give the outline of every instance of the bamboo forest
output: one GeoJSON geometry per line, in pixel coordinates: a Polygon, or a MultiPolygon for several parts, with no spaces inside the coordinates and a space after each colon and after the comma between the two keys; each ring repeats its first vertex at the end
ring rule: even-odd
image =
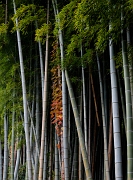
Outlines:
{"type": "Polygon", "coordinates": [[[133,180],[133,0],[35,0],[1,0],[0,3],[0,180],[133,180]]]}

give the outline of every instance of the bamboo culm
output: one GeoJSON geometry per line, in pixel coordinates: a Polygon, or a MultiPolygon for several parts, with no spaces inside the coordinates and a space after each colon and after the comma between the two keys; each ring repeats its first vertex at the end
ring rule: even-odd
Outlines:
{"type": "MultiPolygon", "coordinates": [[[[65,76],[65,72],[62,68],[62,96],[63,112],[63,139],[64,155],[64,164],[65,176],[65,180],[69,180],[69,171],[68,154],[68,130],[67,113],[67,102],[66,98],[67,100],[66,93],[66,83],[65,76]]],[[[55,14],[56,21],[58,22],[59,26],[58,37],[59,35],[59,40],[61,55],[61,63],[63,66],[64,54],[63,39],[62,32],[60,28],[60,19],[58,18],[56,18],[56,16],[59,12],[58,11],[57,5],[57,1],[52,0],[54,10],[55,14]]]]}
{"type": "Polygon", "coordinates": [[[88,180],[92,180],[92,177],[88,161],[88,157],[85,145],[84,140],[83,134],[80,121],[79,116],[79,115],[76,102],[75,99],[73,91],[70,80],[68,74],[67,70],[65,70],[65,74],[67,85],[70,98],[73,111],[75,119],[75,121],[77,129],[79,141],[80,146],[83,160],[84,168],[85,168],[86,178],[88,180]]]}
{"type": "MultiPolygon", "coordinates": [[[[23,57],[21,44],[21,40],[20,33],[19,29],[17,29],[17,38],[18,46],[19,54],[20,66],[21,74],[22,86],[23,100],[24,116],[24,123],[25,135],[26,141],[27,157],[28,171],[28,175],[29,179],[32,179],[32,172],[31,157],[30,144],[29,139],[30,141],[29,130],[28,115],[27,100],[26,86],[25,77],[24,68],[23,57]]],[[[15,15],[16,13],[16,9],[15,0],[13,0],[14,12],[15,15]]],[[[18,21],[16,17],[16,28],[18,25],[18,21]]]]}
{"type": "MultiPolygon", "coordinates": [[[[112,103],[113,122],[113,127],[114,141],[115,165],[115,178],[118,179],[123,179],[122,164],[122,154],[121,143],[120,126],[119,108],[118,93],[117,78],[116,74],[115,63],[113,57],[114,59],[114,52],[112,39],[109,40],[109,44],[110,62],[110,69],[111,85],[112,103]]],[[[109,27],[111,30],[111,25],[109,27]]]]}
{"type": "MultiPolygon", "coordinates": [[[[45,61],[45,70],[44,85],[43,100],[43,105],[42,120],[42,124],[41,139],[40,157],[39,160],[39,175],[38,179],[41,180],[43,179],[43,173],[44,154],[45,138],[45,130],[47,115],[47,105],[48,101],[47,103],[48,87],[48,56],[49,48],[48,50],[49,40],[49,36],[47,32],[46,39],[46,46],[45,61]]],[[[46,2],[48,2],[47,15],[47,25],[49,22],[49,0],[46,2]]]]}

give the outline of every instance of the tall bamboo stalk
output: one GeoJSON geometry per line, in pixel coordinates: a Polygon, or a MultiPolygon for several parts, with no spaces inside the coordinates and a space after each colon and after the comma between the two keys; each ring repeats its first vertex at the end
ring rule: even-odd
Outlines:
{"type": "Polygon", "coordinates": [[[59,155],[57,147],[57,135],[55,130],[55,180],[59,180],[59,155]]]}
{"type": "MultiPolygon", "coordinates": [[[[24,68],[23,57],[22,49],[21,45],[21,41],[20,32],[18,28],[17,31],[17,38],[18,44],[19,58],[20,62],[21,78],[22,84],[23,100],[24,116],[24,125],[25,133],[26,143],[27,157],[28,171],[28,175],[29,179],[32,179],[32,172],[31,157],[30,144],[29,139],[30,141],[29,133],[29,129],[28,116],[27,101],[26,85],[25,78],[24,68]]],[[[15,15],[16,13],[16,9],[15,0],[13,0],[14,12],[15,15]]],[[[16,17],[16,27],[18,27],[18,20],[16,17]]]]}
{"type": "Polygon", "coordinates": [[[49,156],[49,176],[48,180],[52,180],[52,171],[53,157],[53,142],[52,144],[53,140],[52,136],[53,138],[52,128],[52,124],[50,124],[50,130],[49,137],[50,135],[49,140],[49,151],[50,155],[49,156]]]}
{"type": "Polygon", "coordinates": [[[11,180],[14,180],[14,140],[15,142],[14,135],[14,126],[15,116],[14,103],[13,101],[13,106],[12,119],[12,135],[11,148],[11,180]]]}
{"type": "Polygon", "coordinates": [[[4,118],[4,156],[3,171],[3,180],[7,180],[8,176],[8,127],[7,116],[5,113],[4,118]]]}
{"type": "MultiPolygon", "coordinates": [[[[78,169],[78,180],[82,180],[82,173],[83,169],[82,156],[80,146],[79,147],[79,153],[78,162],[79,160],[78,164],[79,162],[78,169]]],[[[80,118],[79,116],[81,124],[82,127],[82,119],[83,111],[83,107],[82,98],[83,100],[82,93],[82,88],[81,90],[80,101],[79,114],[80,118]]]]}
{"type": "Polygon", "coordinates": [[[19,149],[21,148],[17,149],[17,154],[15,167],[14,172],[14,180],[17,180],[18,173],[20,161],[21,149],[19,149]]]}
{"type": "Polygon", "coordinates": [[[98,71],[99,76],[100,90],[101,104],[102,109],[102,113],[103,127],[104,142],[104,152],[105,164],[106,178],[108,180],[110,180],[110,174],[108,160],[108,156],[107,149],[108,151],[107,144],[107,131],[106,127],[107,129],[106,125],[105,112],[103,93],[103,88],[101,75],[100,64],[98,55],[97,53],[97,57],[98,71]]]}
{"type": "MultiPolygon", "coordinates": [[[[0,138],[0,180],[2,180],[2,163],[3,165],[2,160],[2,150],[1,137],[0,138]]],[[[0,131],[0,136],[1,134],[1,129],[0,131]]]]}
{"type": "MultiPolygon", "coordinates": [[[[83,85],[82,84],[83,88],[83,99],[84,109],[83,107],[84,113],[84,130],[85,142],[86,150],[87,148],[87,120],[86,105],[86,97],[85,82],[85,76],[83,64],[82,65],[82,79],[83,83],[82,81],[83,85]]],[[[83,50],[81,45],[81,59],[83,55],[83,50]]]]}
{"type": "MultiPolygon", "coordinates": [[[[40,63],[41,77],[41,82],[42,96],[42,100],[43,102],[43,98],[44,86],[44,66],[43,59],[42,46],[40,40],[38,41],[39,55],[40,63]]],[[[36,29],[38,29],[38,24],[36,20],[35,23],[36,29]]],[[[34,0],[32,0],[32,3],[34,3],[34,0]]]]}
{"type": "Polygon", "coordinates": [[[93,138],[93,142],[92,155],[92,176],[94,180],[95,176],[95,165],[96,167],[95,162],[96,148],[96,139],[97,133],[96,128],[97,130],[96,121],[95,119],[94,125],[93,138]]]}
{"type": "Polygon", "coordinates": [[[83,160],[85,171],[86,175],[86,179],[88,180],[92,179],[92,177],[88,161],[88,157],[85,145],[84,140],[83,134],[80,121],[79,116],[79,115],[76,102],[75,99],[73,91],[70,80],[68,74],[67,70],[65,70],[65,75],[68,89],[71,102],[74,115],[75,119],[75,121],[77,129],[79,141],[80,146],[83,160]]]}
{"type": "Polygon", "coordinates": [[[48,132],[47,127],[47,123],[46,121],[45,130],[45,141],[44,154],[44,165],[43,176],[43,180],[47,180],[47,171],[48,169],[47,170],[48,158],[47,156],[48,152],[48,142],[47,138],[49,130],[48,132]]]}
{"type": "MultiPolygon", "coordinates": [[[[109,45],[110,63],[110,68],[111,86],[112,103],[113,121],[113,126],[114,142],[115,160],[115,178],[118,179],[123,179],[122,164],[122,159],[121,144],[120,125],[119,108],[118,91],[117,80],[115,64],[114,57],[114,49],[112,40],[110,37],[109,41],[109,45]]],[[[109,29],[111,29],[111,23],[109,26],[109,29]]]]}
{"type": "MultiPolygon", "coordinates": [[[[132,51],[131,53],[130,51],[128,56],[130,57],[129,64],[129,68],[130,82],[131,91],[132,105],[133,106],[133,64],[132,51]]],[[[128,27],[126,31],[127,35],[127,43],[129,49],[131,45],[131,43],[130,29],[129,27],[128,27]]],[[[133,113],[133,108],[132,109],[132,115],[133,113]]]]}
{"type": "Polygon", "coordinates": [[[126,110],[127,129],[127,179],[129,180],[133,179],[133,153],[132,155],[133,149],[133,126],[132,109],[131,92],[130,82],[130,78],[128,64],[127,49],[127,45],[125,35],[125,33],[123,29],[124,22],[123,15],[123,8],[122,11],[121,15],[122,31],[121,39],[122,49],[122,53],[123,65],[124,75],[125,91],[126,110]]]}
{"type": "Polygon", "coordinates": [[[90,74],[90,79],[92,87],[92,91],[94,100],[95,109],[96,115],[98,126],[100,126],[100,122],[98,112],[98,110],[96,98],[95,91],[94,87],[92,74],[90,74]]]}
{"type": "MultiPolygon", "coordinates": [[[[43,105],[42,120],[42,124],[41,139],[40,157],[39,160],[39,180],[42,180],[43,178],[43,170],[44,154],[45,138],[45,130],[47,115],[47,105],[48,101],[47,103],[48,87],[48,51],[49,39],[49,35],[47,32],[46,39],[46,46],[45,61],[45,70],[44,85],[43,100],[43,105]]],[[[47,2],[47,25],[49,22],[49,0],[47,2]]]]}
{"type": "MultiPolygon", "coordinates": [[[[62,68],[62,96],[63,112],[63,139],[64,155],[64,164],[65,176],[65,180],[69,180],[69,171],[68,154],[68,131],[67,114],[67,105],[66,88],[65,72],[62,68]]],[[[56,14],[57,16],[59,12],[58,13],[57,1],[52,0],[53,6],[54,9],[56,21],[58,22],[59,28],[58,34],[59,38],[60,49],[61,53],[61,63],[63,67],[64,56],[64,52],[63,37],[62,32],[60,28],[60,19],[58,18],[56,18],[56,14]]]]}
{"type": "Polygon", "coordinates": [[[110,114],[110,118],[109,131],[109,136],[108,149],[108,153],[109,165],[109,169],[111,172],[111,167],[112,157],[113,145],[112,147],[113,143],[113,124],[112,119],[113,121],[112,108],[112,104],[111,102],[110,114]]]}
{"type": "Polygon", "coordinates": [[[75,180],[79,179],[78,178],[78,138],[76,130],[75,131],[75,139],[74,148],[73,159],[73,163],[72,167],[73,169],[72,178],[70,179],[75,180]]]}
{"type": "MultiPolygon", "coordinates": [[[[38,70],[36,72],[36,98],[35,96],[36,100],[36,105],[34,106],[36,106],[35,110],[36,124],[36,138],[37,138],[35,150],[35,167],[34,176],[34,180],[35,180],[38,178],[38,174],[39,172],[38,173],[39,168],[38,170],[39,163],[38,148],[38,143],[40,146],[40,142],[39,135],[40,134],[39,131],[40,118],[40,114],[39,99],[39,77],[38,70]]],[[[37,58],[36,60],[36,68],[38,69],[37,58]]],[[[40,151],[40,148],[39,149],[40,151]]]]}
{"type": "Polygon", "coordinates": [[[90,72],[90,67],[89,69],[89,106],[88,104],[89,112],[89,117],[88,130],[88,154],[89,166],[91,163],[91,85],[90,72]]]}
{"type": "Polygon", "coordinates": [[[120,91],[120,95],[122,107],[123,117],[124,121],[125,133],[127,132],[127,125],[126,118],[125,105],[124,97],[123,93],[123,89],[121,83],[120,76],[119,69],[117,69],[118,79],[119,87],[120,91]]]}

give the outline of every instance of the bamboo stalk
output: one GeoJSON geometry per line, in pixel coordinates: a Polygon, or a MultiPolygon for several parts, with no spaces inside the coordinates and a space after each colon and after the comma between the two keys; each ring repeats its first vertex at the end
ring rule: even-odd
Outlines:
{"type": "Polygon", "coordinates": [[[55,130],[55,180],[59,180],[59,154],[57,148],[57,135],[55,130]]]}
{"type": "Polygon", "coordinates": [[[109,132],[109,136],[108,149],[108,153],[109,165],[109,169],[111,172],[111,166],[112,158],[112,154],[113,146],[112,148],[113,142],[113,123],[112,119],[113,121],[112,110],[112,105],[111,103],[110,114],[110,119],[109,132]]]}
{"type": "MultiPolygon", "coordinates": [[[[43,179],[43,170],[44,154],[45,138],[45,128],[46,124],[47,112],[47,106],[48,102],[47,102],[48,86],[48,56],[49,48],[48,50],[49,40],[49,35],[47,32],[46,39],[46,46],[45,61],[45,70],[44,85],[43,100],[43,106],[42,121],[41,139],[40,157],[39,160],[39,175],[38,179],[41,180],[43,179]]],[[[49,0],[46,2],[48,3],[47,12],[47,25],[49,22],[49,0]]]]}
{"type": "MultiPolygon", "coordinates": [[[[24,116],[24,127],[25,131],[26,145],[27,155],[28,171],[28,175],[29,179],[32,179],[32,172],[31,157],[30,144],[29,139],[30,141],[29,132],[29,127],[28,116],[27,101],[26,83],[25,80],[24,66],[23,57],[22,48],[21,41],[20,32],[18,28],[17,30],[17,38],[18,46],[19,56],[20,64],[21,76],[22,86],[23,100],[24,116]]],[[[15,15],[16,13],[16,9],[15,0],[13,0],[14,12],[15,15]]],[[[18,20],[16,17],[16,27],[18,27],[18,20]]]]}
{"type": "MultiPolygon", "coordinates": [[[[65,180],[69,180],[69,170],[68,153],[68,128],[67,124],[68,126],[67,117],[67,105],[66,88],[65,72],[62,68],[62,96],[63,112],[63,145],[62,143],[64,150],[64,166],[65,180]]],[[[52,0],[55,16],[56,22],[59,24],[59,29],[58,34],[60,47],[61,55],[61,63],[63,67],[64,55],[64,50],[63,39],[62,32],[60,26],[60,19],[56,17],[59,13],[57,4],[57,0],[52,0]]]]}
{"type": "MultiPolygon", "coordinates": [[[[121,141],[120,125],[119,108],[118,91],[117,79],[116,72],[114,57],[114,51],[113,42],[111,38],[109,40],[109,45],[110,63],[110,68],[111,86],[111,91],[112,101],[113,119],[113,130],[114,140],[114,144],[115,166],[115,178],[118,179],[123,179],[122,164],[122,158],[121,141]]],[[[111,29],[111,23],[109,26],[109,29],[111,29]]]]}
{"type": "Polygon", "coordinates": [[[14,126],[15,116],[14,103],[13,101],[13,106],[12,119],[12,136],[11,149],[11,180],[14,180],[14,140],[15,142],[14,133],[14,126]]]}
{"type": "Polygon", "coordinates": [[[3,180],[7,180],[8,176],[7,174],[8,172],[8,125],[7,120],[7,116],[5,113],[4,118],[4,156],[3,171],[3,180]]]}
{"type": "Polygon", "coordinates": [[[77,129],[79,141],[80,146],[83,160],[85,171],[86,175],[86,179],[88,180],[92,179],[92,177],[88,161],[88,157],[87,152],[85,146],[83,134],[80,121],[78,111],[77,106],[74,95],[70,80],[68,74],[67,70],[65,70],[66,81],[67,83],[69,94],[71,101],[73,111],[75,119],[75,121],[77,129]]]}
{"type": "Polygon", "coordinates": [[[110,174],[108,160],[107,149],[108,151],[107,144],[107,128],[105,116],[105,109],[104,105],[103,92],[103,88],[101,75],[101,71],[99,59],[98,54],[96,54],[97,58],[98,72],[99,76],[100,92],[101,102],[102,112],[103,128],[104,144],[104,158],[105,172],[105,176],[107,180],[110,180],[110,174]]]}
{"type": "Polygon", "coordinates": [[[89,70],[89,122],[88,127],[89,125],[88,130],[88,154],[89,166],[91,163],[91,85],[90,72],[90,67],[89,70]]]}
{"type": "Polygon", "coordinates": [[[96,125],[96,121],[95,119],[94,126],[94,134],[93,135],[94,139],[93,142],[94,140],[93,144],[93,148],[92,152],[93,150],[92,157],[92,178],[95,179],[95,160],[96,146],[96,142],[97,130],[95,129],[97,129],[96,125]]]}
{"type": "Polygon", "coordinates": [[[99,116],[98,113],[97,103],[96,98],[94,87],[92,74],[90,74],[91,83],[92,87],[92,91],[94,100],[95,109],[96,115],[98,126],[100,126],[99,116]]]}

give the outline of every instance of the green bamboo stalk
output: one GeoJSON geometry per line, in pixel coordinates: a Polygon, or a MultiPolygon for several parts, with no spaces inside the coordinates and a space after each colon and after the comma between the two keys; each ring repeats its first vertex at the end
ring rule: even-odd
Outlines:
{"type": "MultiPolygon", "coordinates": [[[[33,121],[34,111],[33,109],[32,112],[33,113],[31,113],[28,102],[27,101],[28,110],[31,122],[31,133],[33,131],[34,136],[36,144],[37,151],[37,155],[39,158],[39,144],[38,144],[36,132],[33,121]]],[[[29,139],[31,139],[31,143],[30,144],[32,143],[32,137],[29,139]]],[[[34,105],[34,102],[33,103],[34,105]]]]}
{"type": "Polygon", "coordinates": [[[100,64],[98,55],[97,53],[97,57],[98,71],[99,76],[100,90],[101,104],[102,109],[102,113],[103,127],[104,142],[104,154],[105,158],[104,161],[105,159],[105,164],[106,178],[108,180],[110,180],[110,174],[108,160],[108,156],[107,149],[108,151],[107,144],[107,129],[106,125],[105,112],[103,93],[103,88],[101,75],[100,64]]]}
{"type": "Polygon", "coordinates": [[[47,166],[48,162],[47,164],[48,159],[47,155],[48,151],[48,145],[47,138],[48,134],[47,127],[47,123],[46,121],[45,132],[45,141],[44,154],[44,165],[43,176],[43,180],[47,180],[47,172],[48,168],[47,170],[47,166]]]}
{"type": "MultiPolygon", "coordinates": [[[[84,115],[84,130],[85,142],[86,150],[87,148],[87,120],[86,105],[86,97],[85,82],[85,77],[83,63],[82,64],[82,79],[83,83],[82,81],[83,95],[83,101],[84,109],[83,107],[84,115]]],[[[81,45],[81,59],[83,55],[83,50],[81,45]]]]}
{"type": "Polygon", "coordinates": [[[118,79],[119,87],[120,91],[120,95],[122,107],[123,117],[124,121],[125,133],[127,133],[127,125],[126,118],[125,105],[123,93],[123,89],[121,83],[120,76],[119,69],[117,69],[118,79]]]}
{"type": "Polygon", "coordinates": [[[14,103],[13,101],[13,106],[12,119],[12,135],[11,148],[11,180],[14,180],[14,140],[15,142],[14,135],[14,126],[15,116],[14,103]]]}
{"type": "MultiPolygon", "coordinates": [[[[109,41],[109,45],[110,63],[110,68],[111,86],[112,103],[113,117],[113,127],[114,141],[115,165],[115,178],[118,179],[123,179],[122,162],[122,158],[121,141],[120,123],[119,110],[119,106],[118,93],[118,89],[117,80],[115,64],[114,57],[114,49],[112,40],[110,37],[109,41]]],[[[111,23],[109,26],[109,29],[111,29],[111,23]]]]}
{"type": "Polygon", "coordinates": [[[75,121],[77,129],[79,141],[80,146],[83,160],[85,171],[86,175],[86,179],[88,180],[92,180],[92,177],[88,161],[88,157],[85,145],[83,134],[80,121],[79,116],[79,115],[76,102],[73,91],[70,80],[68,74],[67,70],[65,70],[65,74],[67,85],[70,98],[73,111],[75,119],[75,121]]]}
{"type": "Polygon", "coordinates": [[[14,180],[17,180],[18,173],[20,162],[21,149],[19,149],[21,148],[17,149],[17,154],[15,167],[14,172],[14,180]]]}
{"type": "Polygon", "coordinates": [[[88,154],[89,166],[91,163],[91,85],[90,72],[90,66],[89,68],[89,108],[88,106],[89,110],[89,117],[88,130],[88,154]]]}
{"type": "Polygon", "coordinates": [[[59,180],[59,156],[57,146],[57,135],[55,130],[55,170],[54,168],[55,174],[55,180],[59,180]]]}
{"type": "Polygon", "coordinates": [[[109,137],[108,148],[108,152],[109,166],[109,170],[111,170],[112,155],[113,147],[113,131],[112,133],[113,129],[113,121],[112,108],[112,104],[111,102],[110,114],[110,118],[109,131],[109,137]]]}
{"type": "MultiPolygon", "coordinates": [[[[63,112],[63,139],[64,157],[63,156],[64,160],[64,166],[65,176],[65,180],[69,180],[69,171],[68,154],[68,130],[67,113],[67,105],[66,88],[65,72],[62,68],[62,96],[63,112]]],[[[59,39],[60,48],[61,54],[61,63],[63,67],[64,56],[64,52],[63,37],[62,32],[60,28],[60,19],[58,18],[56,18],[56,15],[60,14],[59,13],[57,5],[57,1],[56,0],[52,0],[54,10],[56,22],[58,23],[59,27],[58,35],[59,39]]]]}
{"type": "Polygon", "coordinates": [[[77,133],[75,128],[75,138],[74,149],[73,158],[73,162],[72,166],[73,170],[72,173],[73,171],[72,176],[71,180],[77,180],[78,178],[78,138],[77,133]]]}
{"type": "MultiPolygon", "coordinates": [[[[29,127],[28,116],[27,101],[27,97],[26,86],[25,77],[24,68],[23,57],[21,44],[21,40],[20,33],[19,29],[17,29],[17,39],[18,43],[19,57],[20,62],[21,76],[22,84],[23,100],[24,116],[24,124],[25,134],[26,142],[27,158],[28,174],[29,179],[32,179],[32,172],[31,157],[30,144],[29,139],[30,141],[29,132],[29,127]]],[[[16,13],[16,9],[15,0],[13,0],[14,12],[15,15],[16,13]]],[[[16,28],[18,25],[18,20],[16,17],[16,28]]]]}
{"type": "Polygon", "coordinates": [[[49,154],[50,152],[49,157],[49,175],[48,180],[52,180],[52,166],[53,162],[52,164],[53,160],[53,142],[52,144],[53,140],[53,136],[52,129],[52,125],[50,122],[50,129],[49,133],[50,131],[49,136],[49,154]]]}
{"type": "Polygon", "coordinates": [[[5,113],[4,118],[4,156],[3,171],[3,180],[7,180],[8,176],[8,125],[7,120],[7,116],[5,113]]]}
{"type": "MultiPolygon", "coordinates": [[[[0,137],[0,180],[2,180],[2,144],[1,144],[1,137],[0,137]]],[[[0,135],[1,135],[1,130],[0,130],[0,135]]],[[[1,128],[0,128],[1,129],[1,128]]]]}
{"type": "MultiPolygon", "coordinates": [[[[132,54],[133,53],[129,52],[128,57],[130,58],[129,63],[129,68],[130,82],[131,91],[132,105],[133,106],[133,61],[132,54]]],[[[126,31],[127,33],[127,43],[129,49],[131,45],[130,29],[128,27],[126,31]]],[[[133,113],[133,108],[132,109],[132,115],[133,113]]]]}
{"type": "MultiPolygon", "coordinates": [[[[79,163],[78,168],[78,179],[81,180],[82,180],[82,173],[83,169],[82,156],[80,146],[78,145],[79,146],[78,150],[79,148],[79,152],[78,163],[79,163]]],[[[79,109],[80,115],[79,113],[81,125],[82,127],[82,117],[83,113],[83,109],[82,105],[83,107],[82,98],[82,88],[81,90],[80,101],[80,105],[79,109]]]]}
{"type": "Polygon", "coordinates": [[[122,48],[122,55],[123,63],[124,77],[125,89],[126,111],[127,128],[127,180],[129,180],[133,179],[133,147],[133,126],[132,109],[131,92],[130,82],[130,78],[128,65],[127,48],[126,38],[124,36],[123,23],[123,9],[121,14],[122,30],[121,40],[122,48]]]}
{"type": "MultiPolygon", "coordinates": [[[[47,103],[48,87],[48,55],[49,49],[48,51],[49,39],[49,35],[47,32],[46,39],[46,46],[45,61],[45,70],[44,85],[43,100],[43,106],[42,121],[41,142],[40,154],[39,163],[39,175],[38,179],[41,180],[43,179],[43,175],[44,161],[44,154],[45,138],[45,130],[47,115],[47,107],[48,101],[47,103]]],[[[49,22],[49,0],[46,2],[48,3],[47,12],[47,25],[49,22]]]]}
{"type": "MultiPolygon", "coordinates": [[[[41,82],[42,96],[42,100],[43,102],[43,98],[44,86],[44,68],[43,59],[42,46],[40,40],[38,42],[39,55],[40,63],[41,77],[41,82]]],[[[37,30],[38,28],[38,23],[39,22],[35,21],[35,26],[37,30]]],[[[34,0],[32,0],[33,5],[34,4],[34,0]]]]}
{"type": "Polygon", "coordinates": [[[99,117],[97,104],[95,92],[94,87],[92,74],[90,74],[90,78],[92,87],[92,91],[94,100],[95,109],[96,115],[98,126],[100,126],[100,122],[99,117]]]}
{"type": "MultiPolygon", "coordinates": [[[[34,169],[35,169],[35,163],[34,163],[33,146],[34,146],[32,138],[33,139],[33,129],[35,130],[35,128],[33,128],[34,124],[30,123],[31,125],[30,125],[30,149],[31,149],[31,161],[32,161],[32,170],[34,172],[34,169]]],[[[28,114],[30,114],[31,123],[34,116],[34,95],[33,95],[33,102],[32,102],[32,112],[28,114]]],[[[35,136],[36,136],[36,133],[35,133],[35,136]]],[[[35,140],[36,140],[36,137],[35,137],[35,140]]],[[[33,93],[34,94],[34,93],[33,93]]],[[[39,154],[38,155],[39,155],[39,154]]]]}

